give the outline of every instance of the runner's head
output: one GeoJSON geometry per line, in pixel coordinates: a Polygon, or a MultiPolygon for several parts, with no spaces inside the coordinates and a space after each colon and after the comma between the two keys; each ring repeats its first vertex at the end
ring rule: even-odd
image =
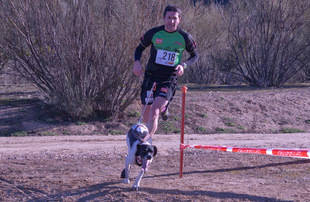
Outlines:
{"type": "Polygon", "coordinates": [[[171,6],[169,5],[165,8],[164,13],[164,22],[165,30],[169,32],[173,32],[176,31],[180,22],[181,16],[181,11],[178,7],[174,6],[171,6]]]}

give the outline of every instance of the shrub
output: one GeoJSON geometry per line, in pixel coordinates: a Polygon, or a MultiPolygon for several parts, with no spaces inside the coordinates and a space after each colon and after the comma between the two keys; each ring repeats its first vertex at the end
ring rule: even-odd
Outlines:
{"type": "Polygon", "coordinates": [[[75,119],[87,118],[97,112],[106,117],[111,116],[117,116],[118,112],[123,111],[137,95],[139,83],[137,78],[133,76],[131,69],[133,61],[133,51],[138,42],[139,36],[157,21],[158,13],[162,11],[162,4],[157,2],[150,3],[143,1],[128,2],[124,0],[118,1],[64,1],[60,0],[52,1],[13,1],[0,1],[0,11],[1,23],[5,29],[4,41],[0,41],[1,45],[15,62],[15,69],[23,76],[39,88],[45,101],[56,106],[58,110],[63,111],[71,117],[75,119]],[[150,12],[152,12],[152,18],[148,18],[150,12]]]}
{"type": "Polygon", "coordinates": [[[214,63],[213,55],[222,52],[220,51],[225,45],[225,37],[226,33],[222,31],[225,29],[224,25],[224,21],[222,21],[220,13],[215,5],[211,4],[210,6],[199,6],[186,8],[184,12],[184,16],[182,24],[185,30],[192,34],[194,38],[197,43],[197,49],[199,54],[199,58],[196,64],[193,65],[186,69],[184,76],[180,79],[184,82],[204,84],[217,83],[222,80],[222,77],[226,77],[219,70],[214,63]]]}
{"type": "Polygon", "coordinates": [[[245,82],[253,86],[264,87],[281,86],[292,78],[309,64],[310,58],[305,54],[309,53],[310,45],[309,40],[305,40],[305,29],[307,24],[305,19],[306,13],[310,7],[310,2],[306,0],[295,1],[291,0],[272,0],[268,1],[262,0],[238,0],[231,4],[230,12],[222,13],[228,28],[228,36],[227,40],[229,47],[227,57],[222,61],[226,61],[226,68],[230,71],[234,72],[243,78],[245,82]]]}

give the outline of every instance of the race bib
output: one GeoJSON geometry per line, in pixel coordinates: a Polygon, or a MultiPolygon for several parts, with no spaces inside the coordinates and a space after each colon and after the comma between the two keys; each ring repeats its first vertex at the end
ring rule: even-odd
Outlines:
{"type": "Polygon", "coordinates": [[[159,49],[158,51],[157,49],[157,53],[155,63],[168,66],[176,66],[177,64],[179,53],[163,50],[159,49]]]}
{"type": "Polygon", "coordinates": [[[152,104],[153,102],[153,96],[149,96],[153,93],[152,90],[148,90],[150,91],[147,91],[147,95],[145,99],[145,103],[152,104]]]}

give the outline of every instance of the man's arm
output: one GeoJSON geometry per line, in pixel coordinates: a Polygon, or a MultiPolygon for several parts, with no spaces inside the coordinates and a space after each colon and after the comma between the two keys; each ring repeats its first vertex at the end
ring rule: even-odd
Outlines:
{"type": "Polygon", "coordinates": [[[134,58],[135,63],[134,61],[133,73],[137,76],[141,76],[143,71],[142,66],[140,62],[140,61],[142,54],[146,47],[148,47],[151,43],[151,39],[154,31],[150,30],[149,31],[145,33],[141,39],[140,43],[136,49],[135,51],[134,58]]]}
{"type": "Polygon", "coordinates": [[[184,70],[186,69],[188,65],[192,65],[192,64],[196,63],[199,57],[196,48],[196,44],[191,35],[187,34],[186,35],[183,31],[184,34],[186,46],[186,50],[190,55],[190,57],[184,62],[176,67],[175,70],[177,71],[177,75],[180,76],[182,76],[184,74],[184,70]]]}
{"type": "Polygon", "coordinates": [[[194,40],[190,34],[188,34],[186,40],[186,50],[190,55],[190,57],[183,63],[183,67],[185,62],[185,69],[187,65],[191,65],[197,62],[198,58],[199,58],[197,50],[196,44],[194,40]]]}
{"type": "Polygon", "coordinates": [[[144,52],[145,47],[140,43],[136,49],[135,52],[134,57],[135,61],[142,59],[141,58],[143,50],[144,52]]]}
{"type": "Polygon", "coordinates": [[[183,64],[183,66],[186,66],[184,67],[185,69],[187,65],[191,65],[197,62],[199,57],[198,54],[197,50],[195,48],[193,51],[189,52],[190,56],[183,64]]]}
{"type": "Polygon", "coordinates": [[[140,61],[142,54],[143,50],[144,52],[145,47],[140,43],[138,47],[136,48],[134,56],[135,62],[134,61],[133,73],[137,76],[141,76],[142,74],[142,66],[140,62],[140,61]]]}

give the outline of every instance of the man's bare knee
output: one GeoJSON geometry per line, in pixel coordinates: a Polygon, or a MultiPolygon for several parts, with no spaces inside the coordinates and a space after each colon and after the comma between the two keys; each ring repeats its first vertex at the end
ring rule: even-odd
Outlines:
{"type": "Polygon", "coordinates": [[[144,113],[143,115],[142,113],[143,119],[143,123],[148,123],[149,119],[150,112],[151,106],[152,105],[146,105],[148,106],[142,105],[141,113],[142,112],[143,113],[144,110],[144,113]],[[144,107],[145,108],[145,112],[144,109],[144,107]]]}

